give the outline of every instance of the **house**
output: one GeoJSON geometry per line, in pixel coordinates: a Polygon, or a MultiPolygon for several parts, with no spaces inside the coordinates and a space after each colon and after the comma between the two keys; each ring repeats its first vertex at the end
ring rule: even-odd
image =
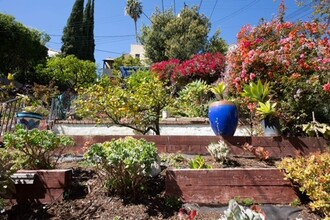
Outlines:
{"type": "Polygon", "coordinates": [[[137,44],[131,44],[130,51],[130,55],[135,58],[139,58],[142,64],[146,64],[147,57],[146,59],[145,54],[145,50],[143,45],[137,44]]]}

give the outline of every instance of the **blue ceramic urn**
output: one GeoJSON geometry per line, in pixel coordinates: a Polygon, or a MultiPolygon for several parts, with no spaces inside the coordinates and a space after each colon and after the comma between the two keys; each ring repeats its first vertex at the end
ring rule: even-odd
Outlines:
{"type": "Polygon", "coordinates": [[[211,127],[213,131],[216,135],[227,136],[233,136],[236,130],[238,123],[238,109],[234,102],[227,101],[218,101],[213,103],[209,106],[209,110],[208,114],[211,127]]]}

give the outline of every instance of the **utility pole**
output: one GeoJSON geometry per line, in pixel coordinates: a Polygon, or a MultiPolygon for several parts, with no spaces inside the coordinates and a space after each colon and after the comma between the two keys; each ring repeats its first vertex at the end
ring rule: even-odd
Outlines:
{"type": "Polygon", "coordinates": [[[176,4],[175,0],[174,0],[174,4],[173,8],[174,12],[174,16],[176,13],[176,4]]]}
{"type": "Polygon", "coordinates": [[[163,0],[162,1],[162,11],[164,15],[164,4],[163,0]]]}

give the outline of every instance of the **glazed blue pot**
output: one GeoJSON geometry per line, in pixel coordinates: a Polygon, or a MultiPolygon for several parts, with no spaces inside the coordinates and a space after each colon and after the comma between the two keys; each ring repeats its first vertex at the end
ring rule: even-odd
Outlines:
{"type": "Polygon", "coordinates": [[[236,105],[232,102],[228,101],[219,101],[212,103],[209,107],[209,111],[208,115],[211,127],[213,131],[216,135],[227,136],[233,136],[236,130],[238,123],[238,109],[236,105]]]}
{"type": "Polygon", "coordinates": [[[17,113],[17,122],[18,124],[22,124],[26,129],[30,130],[34,128],[38,128],[41,120],[42,120],[43,117],[40,114],[31,112],[21,112],[17,113]]]}

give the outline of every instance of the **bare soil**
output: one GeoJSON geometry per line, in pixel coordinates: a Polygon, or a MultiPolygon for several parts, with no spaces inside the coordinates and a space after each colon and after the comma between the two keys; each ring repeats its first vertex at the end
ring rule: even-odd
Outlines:
{"type": "MultiPolygon", "coordinates": [[[[65,200],[55,202],[49,205],[35,204],[22,204],[13,206],[7,205],[5,209],[0,215],[0,219],[26,220],[31,219],[40,220],[44,219],[59,220],[73,220],[102,219],[108,220],[115,219],[130,219],[134,220],[141,219],[167,219],[171,220],[178,219],[188,219],[188,217],[179,217],[179,210],[189,212],[184,204],[176,201],[171,201],[165,197],[165,180],[164,182],[165,166],[159,176],[148,179],[148,191],[137,200],[134,201],[128,198],[120,198],[116,196],[108,194],[102,183],[96,170],[87,166],[80,162],[61,163],[61,168],[71,168],[73,172],[73,183],[71,188],[65,195],[65,200]]],[[[260,161],[250,158],[231,158],[229,163],[225,165],[220,165],[214,161],[212,157],[208,156],[203,156],[207,164],[211,164],[214,167],[234,166],[249,167],[271,167],[276,165],[277,161],[260,161]]],[[[195,219],[203,219],[208,220],[219,219],[222,213],[212,209],[206,209],[206,211],[201,209],[195,219]]],[[[313,220],[322,219],[316,214],[311,212],[307,206],[301,206],[302,210],[299,217],[304,220],[313,220]]],[[[168,160],[164,159],[168,166],[181,167],[186,167],[189,160],[194,157],[185,156],[176,158],[172,164],[168,164],[168,160]]]]}

